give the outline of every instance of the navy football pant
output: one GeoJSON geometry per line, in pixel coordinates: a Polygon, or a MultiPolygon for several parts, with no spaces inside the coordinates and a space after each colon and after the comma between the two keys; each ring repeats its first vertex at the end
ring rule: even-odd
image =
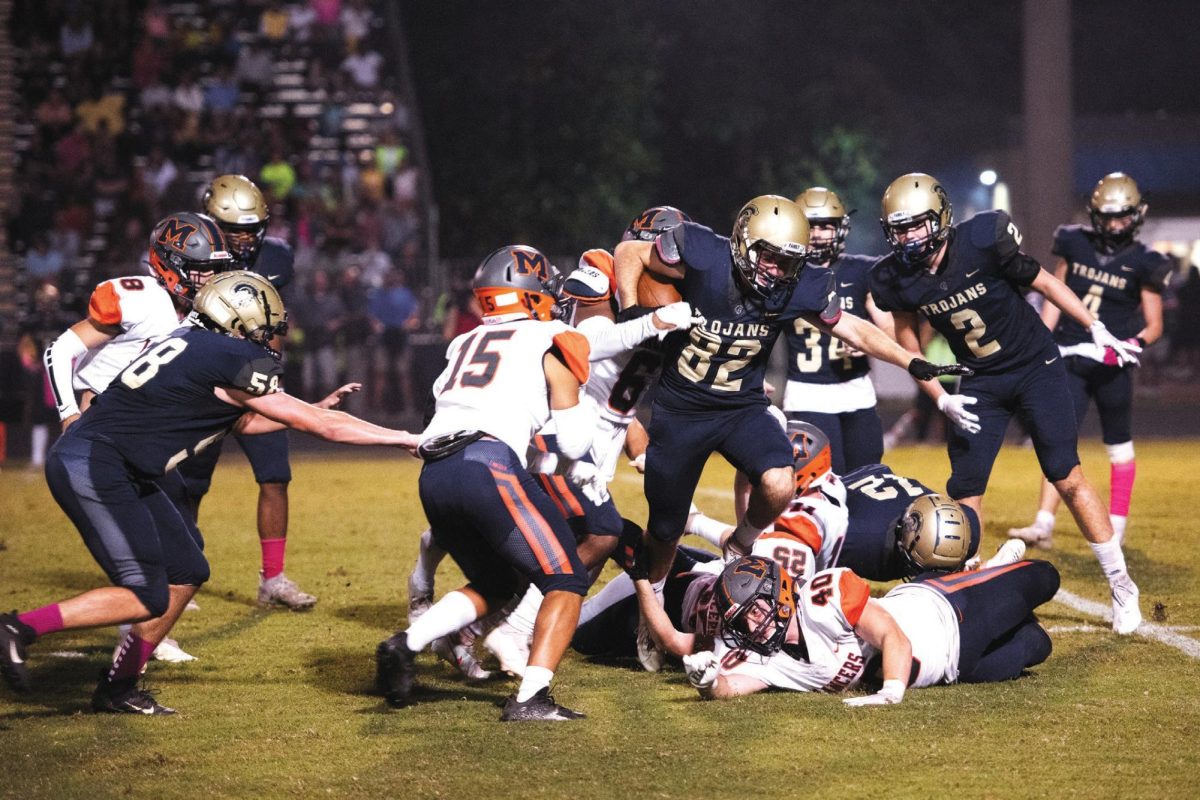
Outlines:
{"type": "Polygon", "coordinates": [[[789,420],[803,421],[814,425],[824,432],[830,441],[833,472],[840,476],[862,466],[881,463],[883,452],[883,434],[882,423],[874,407],[835,414],[830,414],[808,411],[793,411],[786,414],[789,420]]]}
{"type": "Polygon", "coordinates": [[[491,603],[501,604],[533,582],[544,594],[558,590],[587,595],[588,575],[577,555],[574,538],[564,519],[507,445],[489,438],[471,443],[461,450],[437,461],[425,461],[419,480],[419,494],[436,543],[451,555],[473,587],[491,603]]]}
{"type": "Polygon", "coordinates": [[[682,536],[694,492],[709,456],[714,452],[719,453],[757,485],[763,473],[772,468],[793,466],[792,446],[777,420],[769,413],[765,404],[700,414],[670,411],[655,403],[650,424],[644,488],[649,507],[648,533],[659,541],[676,541],[682,536]]]}
{"type": "Polygon", "coordinates": [[[959,681],[965,683],[1002,681],[1016,678],[1027,668],[1043,662],[1050,654],[1052,647],[1049,637],[1033,615],[1035,609],[1052,598],[1059,588],[1060,579],[1056,568],[1049,562],[1028,560],[1005,566],[946,575],[926,573],[914,579],[938,590],[951,603],[959,619],[960,640],[959,681]]]}
{"type": "MultiPolygon", "coordinates": [[[[289,483],[292,477],[290,468],[287,430],[264,434],[248,435],[234,435],[251,466],[257,483],[289,483]]],[[[200,501],[210,489],[213,472],[220,457],[224,439],[183,461],[177,468],[180,474],[186,503],[192,507],[198,507],[200,501]]]]}
{"type": "Polygon", "coordinates": [[[1073,401],[1077,422],[1081,424],[1086,414],[1089,399],[1094,399],[1099,413],[1103,442],[1108,445],[1121,444],[1132,440],[1131,412],[1133,397],[1132,367],[1108,366],[1086,358],[1074,356],[1066,359],[1068,385],[1073,401]]]}
{"type": "Polygon", "coordinates": [[[966,408],[980,417],[981,430],[974,434],[965,433],[951,422],[946,423],[950,432],[948,450],[952,471],[946,492],[954,499],[984,495],[995,459],[1004,440],[1010,418],[1019,413],[1031,437],[1042,472],[1051,481],[1063,480],[1079,462],[1077,449],[1078,429],[1074,414],[1074,403],[1067,385],[1066,370],[1056,348],[1050,348],[1030,365],[1010,373],[963,377],[958,393],[976,398],[978,402],[966,408]]]}
{"type": "MultiPolygon", "coordinates": [[[[611,496],[599,507],[587,497],[580,487],[573,484],[561,475],[535,473],[534,476],[555,505],[578,539],[586,535],[617,537],[623,532],[623,522],[611,496]]],[[[532,444],[534,448],[547,453],[558,453],[555,435],[539,435],[534,437],[532,444]]],[[[592,464],[591,456],[585,456],[582,460],[592,464]]]]}
{"type": "Polygon", "coordinates": [[[203,540],[191,519],[180,512],[155,484],[136,479],[129,473],[121,456],[110,444],[68,434],[60,438],[47,457],[46,476],[52,495],[79,531],[90,552],[114,585],[130,589],[155,618],[166,612],[169,600],[168,585],[200,585],[209,579],[209,566],[202,552],[203,540]]]}

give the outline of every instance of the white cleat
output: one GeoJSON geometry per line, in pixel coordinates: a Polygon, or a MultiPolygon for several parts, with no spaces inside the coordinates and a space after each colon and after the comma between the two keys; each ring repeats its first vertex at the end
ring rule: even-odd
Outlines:
{"type": "Polygon", "coordinates": [[[1113,603],[1113,630],[1117,633],[1123,635],[1133,633],[1143,621],[1139,606],[1139,589],[1128,575],[1124,576],[1110,586],[1113,603]]]}
{"type": "Polygon", "coordinates": [[[1039,549],[1048,550],[1053,547],[1053,530],[1034,525],[1026,527],[1009,529],[1007,534],[1010,539],[1016,539],[1032,545],[1039,549]]]}
{"type": "Polygon", "coordinates": [[[660,671],[664,663],[664,654],[654,641],[643,618],[639,617],[636,638],[636,647],[638,660],[645,670],[652,673],[660,671]]]}
{"type": "Polygon", "coordinates": [[[530,638],[518,631],[506,621],[501,621],[487,636],[484,641],[485,648],[497,658],[503,671],[515,677],[523,677],[529,658],[530,638]]]}
{"type": "Polygon", "coordinates": [[[456,633],[438,638],[431,643],[431,650],[461,673],[467,680],[474,681],[488,680],[492,675],[491,671],[484,669],[475,655],[473,648],[476,636],[467,627],[456,633]]]}
{"type": "Polygon", "coordinates": [[[1007,540],[1001,545],[994,556],[983,564],[983,568],[989,568],[1003,566],[1015,563],[1023,559],[1026,551],[1026,545],[1024,541],[1017,538],[1007,540]]]}
{"type": "Polygon", "coordinates": [[[200,607],[193,598],[187,604],[184,609],[186,611],[199,611],[200,607]]]}
{"type": "Polygon", "coordinates": [[[197,658],[183,650],[177,641],[171,638],[166,638],[159,643],[153,652],[152,656],[154,660],[170,663],[184,663],[198,660],[197,658]]]}
{"type": "Polygon", "coordinates": [[[295,582],[290,579],[282,572],[269,579],[265,579],[260,571],[260,581],[257,597],[258,606],[267,607],[284,607],[296,611],[303,611],[311,609],[317,602],[316,597],[301,590],[295,582]]]}

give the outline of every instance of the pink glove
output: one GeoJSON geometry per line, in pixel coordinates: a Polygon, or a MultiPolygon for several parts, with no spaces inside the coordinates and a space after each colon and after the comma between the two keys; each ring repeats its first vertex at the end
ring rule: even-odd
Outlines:
{"type": "MultiPolygon", "coordinates": [[[[1107,366],[1121,366],[1121,360],[1114,348],[1110,347],[1105,347],[1104,352],[1104,358],[1103,363],[1107,366]]],[[[1124,343],[1141,349],[1141,343],[1134,337],[1124,340],[1124,343]]]]}

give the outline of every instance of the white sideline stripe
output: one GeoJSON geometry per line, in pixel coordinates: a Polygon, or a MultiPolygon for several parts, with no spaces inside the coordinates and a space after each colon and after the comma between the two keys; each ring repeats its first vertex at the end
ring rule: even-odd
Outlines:
{"type": "Polygon", "coordinates": [[[48,656],[57,658],[68,659],[85,659],[89,657],[87,654],[79,651],[55,651],[47,654],[48,656]]]}
{"type": "MultiPolygon", "coordinates": [[[[1103,627],[1084,623],[1079,625],[1074,625],[1052,626],[1045,629],[1049,634],[1069,633],[1107,633],[1111,629],[1103,627]]],[[[1184,626],[1163,626],[1164,629],[1172,632],[1179,633],[1200,631],[1200,626],[1186,625],[1184,626]]]]}
{"type": "MultiPolygon", "coordinates": [[[[1179,650],[1194,659],[1200,660],[1200,641],[1183,635],[1165,626],[1143,621],[1135,631],[1136,634],[1155,640],[1179,650]]],[[[1080,597],[1064,589],[1060,589],[1053,599],[1079,612],[1111,622],[1113,612],[1109,606],[1080,597]]]]}

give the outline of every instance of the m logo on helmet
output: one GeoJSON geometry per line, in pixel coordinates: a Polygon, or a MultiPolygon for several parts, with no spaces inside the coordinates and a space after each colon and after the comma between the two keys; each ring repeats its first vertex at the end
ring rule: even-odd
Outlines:
{"type": "Polygon", "coordinates": [[[548,280],[549,270],[545,259],[540,252],[530,253],[522,250],[514,249],[512,253],[514,261],[514,274],[519,275],[535,275],[540,280],[548,280]]]}
{"type": "Polygon", "coordinates": [[[768,573],[763,561],[744,559],[734,568],[734,574],[743,573],[750,574],[759,579],[763,578],[768,573]]]}
{"type": "Polygon", "coordinates": [[[185,242],[198,231],[197,227],[176,217],[172,217],[165,221],[158,238],[159,242],[169,246],[181,252],[185,252],[185,242]]]}

